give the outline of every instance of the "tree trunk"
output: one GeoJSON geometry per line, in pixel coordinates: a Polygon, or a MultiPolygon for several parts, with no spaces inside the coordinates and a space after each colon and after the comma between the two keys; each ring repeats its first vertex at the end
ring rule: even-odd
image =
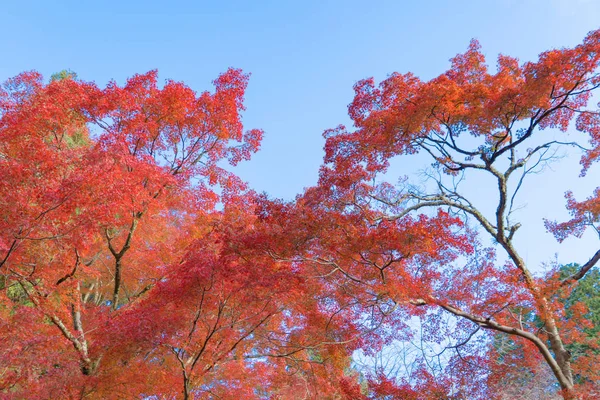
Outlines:
{"type": "Polygon", "coordinates": [[[117,309],[119,300],[121,285],[121,275],[122,269],[121,256],[115,258],[115,275],[114,279],[115,279],[114,289],[112,301],[112,309],[113,311],[117,309]]]}

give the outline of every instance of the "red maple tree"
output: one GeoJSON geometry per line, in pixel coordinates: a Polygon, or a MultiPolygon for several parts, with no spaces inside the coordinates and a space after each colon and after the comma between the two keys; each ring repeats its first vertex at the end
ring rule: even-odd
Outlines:
{"type": "MultiPolygon", "coordinates": [[[[590,142],[582,158],[583,174],[599,156],[600,112],[587,107],[593,91],[600,86],[600,31],[593,31],[577,47],[543,52],[538,61],[522,63],[501,54],[495,71],[490,73],[477,41],[472,41],[466,53],[453,57],[450,70],[426,82],[411,74],[394,73],[377,86],[372,78],[357,82],[349,113],[355,125],[352,131],[342,126],[326,132],[325,159],[318,186],[307,190],[295,203],[283,207],[271,201],[267,222],[283,229],[282,245],[273,247],[274,257],[299,260],[305,271],[311,271],[338,289],[335,300],[354,309],[346,318],[368,318],[381,326],[379,339],[363,350],[372,355],[394,340],[431,342],[435,351],[412,358],[413,370],[407,377],[386,377],[382,369],[370,373],[372,396],[412,397],[410,390],[416,390],[416,398],[499,398],[498,383],[513,375],[524,379],[548,368],[565,398],[599,396],[598,343],[583,334],[581,327],[590,323],[585,305],[574,307],[566,319],[563,300],[600,258],[600,250],[592,250],[577,272],[560,280],[557,269],[536,275],[521,255],[516,240],[521,223],[515,219],[514,202],[526,177],[551,161],[554,149],[566,146],[582,149],[582,143],[560,138],[572,127],[590,142]],[[405,180],[396,186],[385,180],[391,158],[421,154],[431,159],[428,184],[420,186],[405,180]],[[498,190],[487,196],[493,207],[479,208],[468,185],[473,174],[489,179],[498,190]],[[574,358],[567,347],[584,343],[591,351],[574,358]],[[493,346],[503,334],[512,342],[512,351],[493,346]],[[414,331],[413,317],[420,317],[422,331],[417,338],[414,331]],[[553,139],[556,130],[563,134],[553,139]]],[[[590,225],[598,230],[600,189],[589,199],[579,203],[566,194],[573,219],[565,223],[546,222],[560,240],[570,234],[579,236],[590,225]]]]}

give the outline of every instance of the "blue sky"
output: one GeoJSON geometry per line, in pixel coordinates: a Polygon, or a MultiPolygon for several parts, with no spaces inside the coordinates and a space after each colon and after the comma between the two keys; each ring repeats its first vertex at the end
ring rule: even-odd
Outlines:
{"type": "MultiPolygon", "coordinates": [[[[197,91],[209,89],[211,80],[232,65],[252,74],[246,102],[247,110],[244,120],[248,128],[263,128],[266,134],[261,151],[249,162],[240,165],[236,172],[257,190],[288,199],[315,183],[323,154],[322,131],[342,123],[348,124],[347,105],[352,101],[352,85],[359,79],[371,76],[381,79],[390,73],[411,71],[423,79],[431,78],[448,69],[450,57],[465,50],[471,38],[478,38],[491,65],[500,51],[527,61],[546,49],[574,45],[580,42],[588,31],[600,27],[600,0],[395,1],[168,1],[23,1],[4,2],[0,11],[0,81],[26,70],[36,69],[46,76],[63,69],[72,69],[84,80],[92,80],[102,85],[111,79],[121,82],[133,74],[158,68],[161,79],[182,80],[197,91]]],[[[524,210],[521,217],[533,228],[523,228],[521,249],[531,263],[547,262],[557,250],[561,261],[585,261],[595,250],[597,239],[589,235],[581,241],[572,240],[559,247],[549,235],[545,235],[541,221],[543,217],[567,217],[562,210],[564,190],[573,187],[580,198],[589,194],[595,186],[593,170],[587,180],[573,184],[578,173],[577,156],[573,156],[531,183],[522,203],[544,203],[524,210]]],[[[411,169],[410,164],[400,164],[400,168],[411,169]]]]}

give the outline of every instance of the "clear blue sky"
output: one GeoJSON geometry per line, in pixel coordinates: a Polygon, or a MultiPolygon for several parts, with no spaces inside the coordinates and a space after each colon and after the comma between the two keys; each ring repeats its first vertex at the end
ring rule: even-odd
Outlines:
{"type": "MultiPolygon", "coordinates": [[[[411,71],[425,80],[447,70],[449,57],[465,50],[471,38],[478,38],[492,66],[499,51],[527,61],[548,48],[576,45],[591,30],[600,27],[600,0],[394,1],[250,1],[22,1],[3,2],[0,12],[0,81],[26,70],[36,69],[46,76],[63,69],[72,69],[82,79],[104,84],[111,79],[121,82],[135,73],[158,69],[161,78],[179,80],[200,91],[210,88],[211,80],[232,65],[252,74],[246,102],[245,124],[249,128],[263,128],[266,133],[262,149],[251,161],[240,166],[236,171],[257,190],[288,199],[315,183],[323,152],[322,130],[348,122],[346,105],[352,101],[352,84],[360,79],[371,76],[381,79],[393,71],[411,71]]],[[[575,158],[569,168],[562,168],[548,178],[538,179],[524,195],[525,202],[535,198],[557,200],[546,207],[532,207],[522,216],[536,229],[520,232],[524,239],[523,251],[535,264],[548,259],[558,248],[552,238],[530,239],[542,235],[541,217],[551,217],[564,203],[562,195],[567,187],[573,187],[573,179],[562,186],[554,183],[563,180],[563,169],[577,176],[577,162],[575,158]]],[[[571,241],[560,248],[561,261],[585,261],[596,245],[593,237],[583,241],[571,241]]],[[[584,196],[590,193],[595,183],[588,179],[588,183],[577,183],[575,192],[584,196]]]]}

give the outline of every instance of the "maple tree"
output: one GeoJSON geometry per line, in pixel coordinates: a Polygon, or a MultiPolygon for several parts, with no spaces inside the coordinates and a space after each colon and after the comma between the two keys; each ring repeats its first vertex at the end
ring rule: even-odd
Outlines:
{"type": "MultiPolygon", "coordinates": [[[[118,398],[151,395],[197,397],[207,393],[248,396],[267,391],[335,389],[326,379],[330,371],[317,358],[345,351],[329,349],[325,330],[315,329],[310,337],[299,336],[308,319],[324,318],[314,303],[298,300],[310,289],[279,264],[257,256],[244,258],[243,251],[230,248],[252,227],[253,214],[244,205],[253,200],[244,183],[223,167],[225,160],[234,166],[257,150],[263,133],[259,130],[242,131],[241,114],[248,76],[232,68],[214,81],[216,91],[197,94],[182,83],[168,81],[159,88],[156,71],[132,77],[122,87],[111,81],[106,88],[78,80],[73,73],[57,73],[46,85],[38,73],[24,73],[6,82],[0,94],[0,168],[4,172],[0,186],[0,343],[0,393],[11,398],[118,398]]],[[[340,367],[349,359],[341,355],[340,367]]]]}
{"type": "MultiPolygon", "coordinates": [[[[593,31],[576,47],[543,52],[537,61],[521,63],[508,56],[498,56],[497,71],[490,72],[477,42],[472,41],[467,51],[452,58],[450,70],[426,82],[411,74],[393,73],[378,85],[370,78],[355,84],[355,97],[348,110],[355,129],[342,126],[325,132],[325,162],[321,169],[319,185],[308,190],[286,209],[272,204],[268,222],[286,228],[287,241],[273,248],[276,258],[295,259],[340,290],[335,301],[355,304],[354,318],[381,318],[380,343],[417,340],[433,343],[433,354],[416,357],[408,377],[386,377],[381,369],[370,373],[371,396],[423,397],[490,398],[500,394],[493,391],[507,376],[535,374],[547,368],[565,399],[598,396],[598,342],[577,327],[592,325],[586,304],[568,296],[600,260],[600,251],[590,250],[590,258],[565,277],[556,268],[540,274],[522,258],[517,239],[521,224],[515,217],[515,201],[527,177],[551,162],[558,147],[582,149],[582,176],[599,157],[600,112],[588,106],[592,92],[600,86],[600,31],[593,31]],[[404,179],[397,186],[385,181],[391,159],[403,155],[431,159],[427,183],[420,186],[404,179]],[[485,196],[490,204],[479,207],[468,184],[474,175],[489,179],[497,190],[485,196]],[[515,345],[509,361],[488,344],[501,334],[515,345]],[[409,318],[419,316],[423,330],[417,338],[409,318]],[[581,345],[589,350],[575,358],[568,349],[581,345]],[[566,140],[567,130],[577,130],[583,139],[566,140]]],[[[545,226],[561,240],[570,235],[580,236],[589,226],[598,231],[600,188],[587,200],[578,202],[567,192],[567,206],[574,218],[566,222],[547,221],[545,226]]],[[[372,355],[386,348],[374,340],[364,351],[372,355]]]]}

